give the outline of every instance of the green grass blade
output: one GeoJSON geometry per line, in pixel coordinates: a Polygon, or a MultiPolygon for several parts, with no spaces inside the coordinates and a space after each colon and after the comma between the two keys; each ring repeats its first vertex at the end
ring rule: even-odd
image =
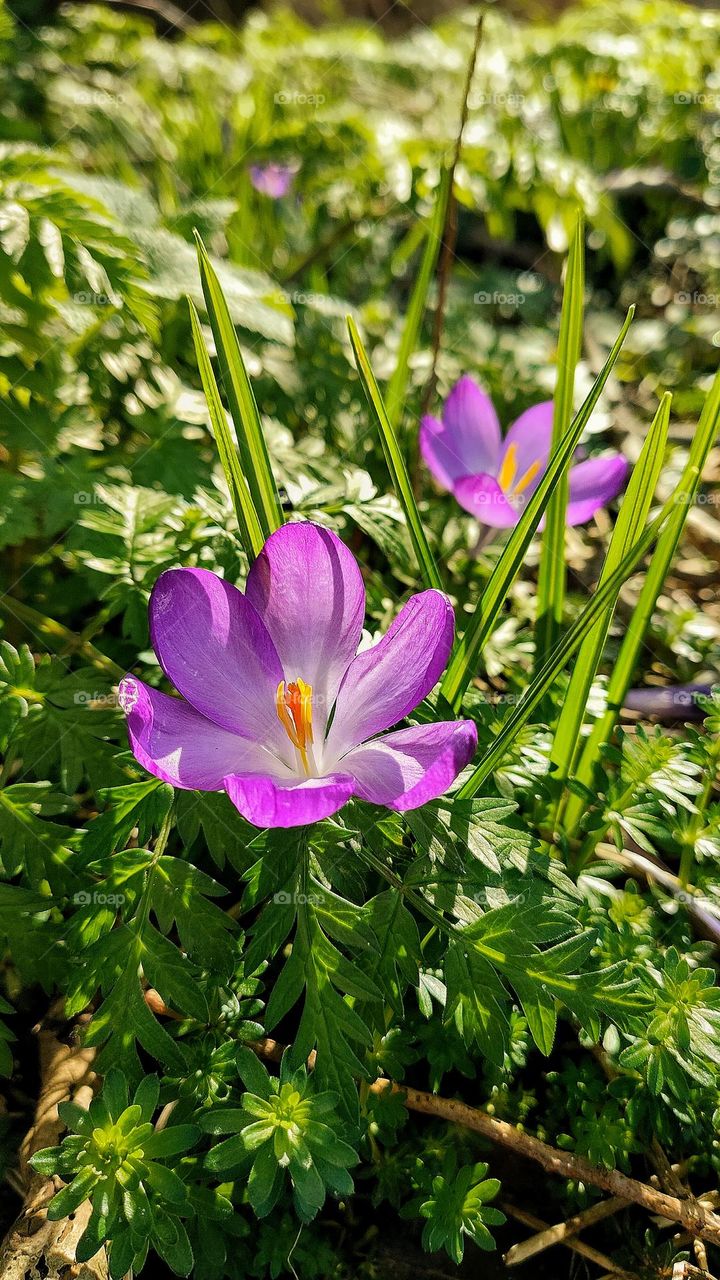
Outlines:
{"type": "Polygon", "coordinates": [[[412,292],[399,347],[396,367],[386,389],[385,400],[387,415],[393,429],[398,430],[407,388],[410,358],[416,348],[427,301],[427,296],[435,269],[442,241],[451,182],[451,171],[443,168],[431,220],[425,235],[425,242],[419,270],[412,292]]]}
{"type": "MultiPolygon", "coordinates": [[[[667,392],[663,397],[649,429],[639,458],[632,472],[599,579],[600,586],[607,580],[640,534],[647,520],[665,454],[672,397],[667,392]]],[[[566,782],[576,755],[589,692],[600,662],[613,612],[609,609],[580,647],[562,706],[554,737],[550,760],[556,778],[561,785],[566,782]]]]}
{"type": "Polygon", "coordinates": [[[476,609],[453,653],[442,686],[442,694],[455,709],[459,709],[463,695],[475,672],[480,653],[493,629],[509,590],[522,565],[528,548],[548,503],[551,494],[559,478],[569,466],[575,449],[590,418],[618,356],[634,314],[631,307],[616,341],[592,389],[557,449],[552,454],[547,467],[520,520],[513,530],[487,584],[476,609]]]}
{"type": "Polygon", "coordinates": [[[196,232],[196,240],[202,288],[216,347],[219,365],[230,411],[235,427],[242,468],[265,537],[283,524],[283,515],[273,475],[258,409],[239,345],[237,335],[219,282],[201,238],[196,232]]]}
{"type": "Polygon", "coordinates": [[[682,495],[676,494],[665,505],[661,512],[629,550],[616,569],[594,595],[579,618],[556,647],[503,726],[493,744],[458,793],[458,799],[471,798],[501,761],[517,735],[548,692],[564,667],[608,608],[612,608],[622,585],[636,570],[642,558],[666,523],[678,502],[682,502],[682,495]]]}
{"type": "Polygon", "coordinates": [[[426,586],[442,590],[442,585],[438,571],[423,528],[404,459],[395,432],[387,414],[385,406],[353,318],[348,317],[348,327],[355,360],[368,403],[378,422],[383,450],[397,496],[403,509],[422,576],[426,586]]]}
{"type": "MultiPolygon", "coordinates": [[[[625,636],[609,682],[607,708],[604,714],[595,724],[584,745],[575,776],[585,787],[591,787],[603,745],[609,741],[632,680],[643,641],[659,595],[677,549],[689,509],[695,500],[705,464],[716,437],[720,420],[720,373],[718,373],[707,396],[691,446],[688,461],[677,491],[680,500],[659,540],[625,636]]],[[[563,825],[570,834],[576,830],[585,808],[585,803],[578,795],[571,795],[568,801],[563,825]]]]}
{"type": "Polygon", "coordinates": [[[212,428],[236,515],[243,545],[251,563],[259,553],[264,543],[263,532],[240,463],[221,400],[210,358],[206,348],[197,311],[192,301],[188,298],[192,331],[200,375],[209,411],[212,428]]]}
{"type": "MultiPolygon", "coordinates": [[[[577,219],[568,254],[559,335],[557,361],[557,378],[554,399],[551,453],[557,448],[571,426],[576,367],[581,354],[584,304],[585,271],[584,220],[580,212],[577,219]]],[[[565,538],[568,497],[568,477],[565,471],[555,487],[548,503],[538,578],[537,617],[535,629],[536,669],[540,668],[557,640],[562,622],[566,583],[565,538]]]]}

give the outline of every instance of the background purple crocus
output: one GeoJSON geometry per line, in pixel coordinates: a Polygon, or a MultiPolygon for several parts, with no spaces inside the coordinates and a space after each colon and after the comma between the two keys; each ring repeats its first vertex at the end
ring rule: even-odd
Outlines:
{"type": "Polygon", "coordinates": [[[259,192],[274,199],[279,199],[285,197],[291,189],[299,166],[269,162],[265,164],[249,166],[249,175],[252,186],[259,192]]]}
{"type": "MultiPolygon", "coordinates": [[[[545,471],[549,458],[552,434],[553,402],[547,401],[531,407],[514,422],[503,440],[493,402],[471,377],[463,376],[446,398],[442,421],[428,415],[421,420],[420,447],[425,462],[440,485],[453,493],[459,504],[483,524],[499,528],[511,527],[516,523],[545,471]]],[[[588,459],[570,468],[567,519],[569,525],[583,524],[618,494],[628,475],[628,464],[620,454],[588,459]]]]}
{"type": "Polygon", "coordinates": [[[446,665],[454,635],[454,614],[446,596],[432,589],[410,597],[385,635],[374,646],[357,654],[365,613],[364,583],[354,556],[334,533],[311,523],[289,524],[272,534],[249,572],[245,594],[210,571],[194,568],[169,569],[158,578],[149,605],[151,639],[162,669],[184,697],[173,698],[128,675],[121,683],[120,700],[127,717],[131,748],[143,768],[177,787],[207,791],[224,790],[244,817],[259,827],[289,827],[314,822],[335,813],[352,795],[400,811],[415,808],[442,794],[473,756],[477,741],[476,727],[469,721],[438,722],[385,732],[409,714],[432,689],[446,665]]]}

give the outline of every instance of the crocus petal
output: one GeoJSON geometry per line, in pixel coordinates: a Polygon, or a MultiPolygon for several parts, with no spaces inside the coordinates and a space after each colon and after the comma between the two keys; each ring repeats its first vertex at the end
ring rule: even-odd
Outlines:
{"type": "Polygon", "coordinates": [[[606,505],[617,495],[625,482],[629,469],[628,463],[622,455],[616,454],[605,457],[588,459],[569,470],[569,502],[567,512],[567,524],[578,525],[590,520],[597,510],[606,505]]]}
{"type": "Polygon", "coordinates": [[[355,780],[354,793],[362,799],[400,811],[416,808],[443,794],[473,756],[477,745],[477,730],[470,720],[420,725],[390,733],[354,749],[342,758],[341,765],[352,773],[355,780]]]}
{"type": "Polygon", "coordinates": [[[150,773],[179,788],[212,791],[223,789],[225,776],[230,772],[254,769],[268,770],[275,765],[279,773],[285,772],[281,765],[255,744],[223,729],[203,716],[182,699],[171,697],[154,689],[132,676],[126,676],[119,687],[119,700],[126,713],[131,748],[138,762],[150,773]]]}
{"type": "Polygon", "coordinates": [[[342,807],[352,795],[353,781],[349,775],[337,773],[319,777],[281,781],[271,776],[240,773],[225,778],[224,787],[231,801],[249,822],[259,827],[293,827],[314,823],[330,816],[342,807]]]}
{"type": "Polygon", "coordinates": [[[551,448],[553,415],[553,400],[534,405],[521,414],[511,426],[503,442],[500,466],[496,474],[500,475],[505,458],[511,450],[513,465],[513,475],[512,486],[522,483],[523,477],[530,476],[521,492],[525,498],[534,491],[547,465],[551,448]]]}
{"type": "Polygon", "coordinates": [[[442,423],[432,416],[423,417],[420,430],[420,449],[426,464],[443,487],[452,489],[454,481],[460,476],[484,472],[495,473],[500,453],[501,439],[499,422],[490,398],[470,376],[462,377],[448,396],[444,406],[442,423]]]}
{"type": "Polygon", "coordinates": [[[454,496],[462,507],[483,524],[497,528],[513,527],[519,519],[519,511],[508,500],[494,477],[486,474],[475,475],[464,477],[455,482],[453,489],[454,496]]]}
{"type": "Polygon", "coordinates": [[[250,179],[253,186],[259,192],[275,199],[286,196],[294,180],[296,168],[271,162],[264,165],[251,165],[249,169],[250,179]]]}
{"type": "Polygon", "coordinates": [[[658,686],[630,689],[623,700],[623,709],[638,712],[645,716],[651,715],[661,720],[703,720],[708,713],[700,700],[710,696],[712,687],[710,684],[689,684],[663,687],[658,686]]]}
{"type": "Polygon", "coordinates": [[[277,717],[275,705],[276,689],[284,673],[271,638],[251,602],[236,588],[210,571],[193,568],[170,569],[160,576],[151,595],[149,609],[151,642],[165,673],[196,710],[224,728],[287,755],[289,743],[277,717]]]}
{"type": "Polygon", "coordinates": [[[428,590],[414,596],[406,603],[385,635],[371,648],[358,654],[350,666],[340,688],[324,754],[325,761],[336,761],[344,752],[397,723],[416,707],[435,685],[448,660],[454,633],[454,615],[449,600],[440,591],[428,590]]]}
{"type": "Polygon", "coordinates": [[[311,523],[285,524],[270,536],[247,576],[246,596],[262,619],[273,641],[288,681],[300,678],[312,687],[313,728],[316,739],[321,739],[341,681],[357,650],[362,631],[365,608],[365,592],[362,577],[354,556],[332,531],[311,523]]]}

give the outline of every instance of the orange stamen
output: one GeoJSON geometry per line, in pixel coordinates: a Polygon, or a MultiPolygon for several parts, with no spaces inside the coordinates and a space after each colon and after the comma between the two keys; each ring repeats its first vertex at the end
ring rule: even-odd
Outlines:
{"type": "Polygon", "coordinates": [[[530,465],[515,485],[513,492],[518,495],[523,492],[539,472],[541,465],[540,460],[536,460],[530,465]]]}
{"type": "Polygon", "coordinates": [[[294,747],[299,751],[305,772],[309,775],[308,748],[313,744],[312,717],[312,687],[299,678],[294,682],[279,681],[276,693],[276,709],[278,717],[294,747]]]}
{"type": "Polygon", "coordinates": [[[498,477],[498,483],[501,489],[505,492],[511,489],[516,471],[516,461],[517,445],[513,441],[507,448],[498,477]]]}

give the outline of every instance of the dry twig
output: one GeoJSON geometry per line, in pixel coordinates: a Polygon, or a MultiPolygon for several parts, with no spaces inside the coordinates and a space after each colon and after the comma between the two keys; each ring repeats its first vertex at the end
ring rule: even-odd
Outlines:
{"type": "Polygon", "coordinates": [[[103,1248],[87,1263],[77,1264],[75,1258],[76,1246],[88,1223],[91,1207],[88,1201],[70,1218],[56,1222],[47,1220],[46,1209],[49,1201],[62,1185],[61,1180],[34,1173],[28,1163],[31,1156],[42,1148],[58,1144],[64,1127],[58,1116],[58,1104],[72,1097],[78,1104],[87,1107],[92,1097],[92,1064],[96,1050],[65,1044],[58,1038],[56,1021],[62,1007],[60,1003],[51,1010],[47,1026],[38,1028],[41,1085],[33,1123],[20,1148],[20,1183],[25,1195],[21,1212],[0,1246],[0,1280],[24,1280],[28,1277],[41,1275],[48,1280],[62,1280],[70,1275],[75,1280],[108,1280],[107,1256],[103,1248]]]}
{"type": "MultiPolygon", "coordinates": [[[[709,1207],[694,1199],[682,1200],[651,1187],[618,1171],[596,1166],[583,1157],[555,1148],[503,1121],[458,1100],[450,1099],[406,1086],[401,1086],[381,1077],[370,1086],[371,1091],[379,1093],[389,1089],[403,1096],[408,1109],[464,1126],[538,1164],[548,1172],[576,1181],[595,1186],[628,1203],[635,1204],[670,1222],[679,1222],[693,1236],[720,1245],[720,1219],[709,1207]]],[[[269,1037],[249,1045],[260,1056],[277,1062],[282,1055],[285,1047],[269,1037]]],[[[307,1060],[311,1069],[316,1059],[314,1052],[307,1060]]]]}
{"type": "Polygon", "coordinates": [[[449,187],[446,213],[438,269],[438,296],[433,323],[431,371],[422,397],[422,414],[426,413],[435,391],[437,362],[440,350],[448,286],[457,237],[457,203],[454,192],[454,176],[460,159],[463,137],[469,112],[469,97],[482,38],[483,16],[481,11],[477,21],[474,43],[468,66],[463,95],[460,120],[448,180],[449,187]]]}
{"type": "MultiPolygon", "coordinates": [[[[556,1243],[563,1243],[568,1249],[606,1269],[607,1275],[603,1276],[601,1280],[640,1280],[636,1275],[618,1266],[606,1255],[572,1236],[556,1243]]],[[[510,1203],[502,1201],[500,1206],[507,1214],[527,1226],[539,1231],[549,1231],[554,1230],[535,1215],[510,1203]]]]}
{"type": "Polygon", "coordinates": [[[514,1246],[504,1255],[505,1266],[511,1267],[519,1265],[548,1248],[560,1243],[567,1243],[581,1233],[580,1232],[627,1207],[627,1202],[618,1196],[594,1204],[586,1210],[573,1216],[565,1221],[552,1226],[543,1227],[538,1233],[514,1246]]]}

